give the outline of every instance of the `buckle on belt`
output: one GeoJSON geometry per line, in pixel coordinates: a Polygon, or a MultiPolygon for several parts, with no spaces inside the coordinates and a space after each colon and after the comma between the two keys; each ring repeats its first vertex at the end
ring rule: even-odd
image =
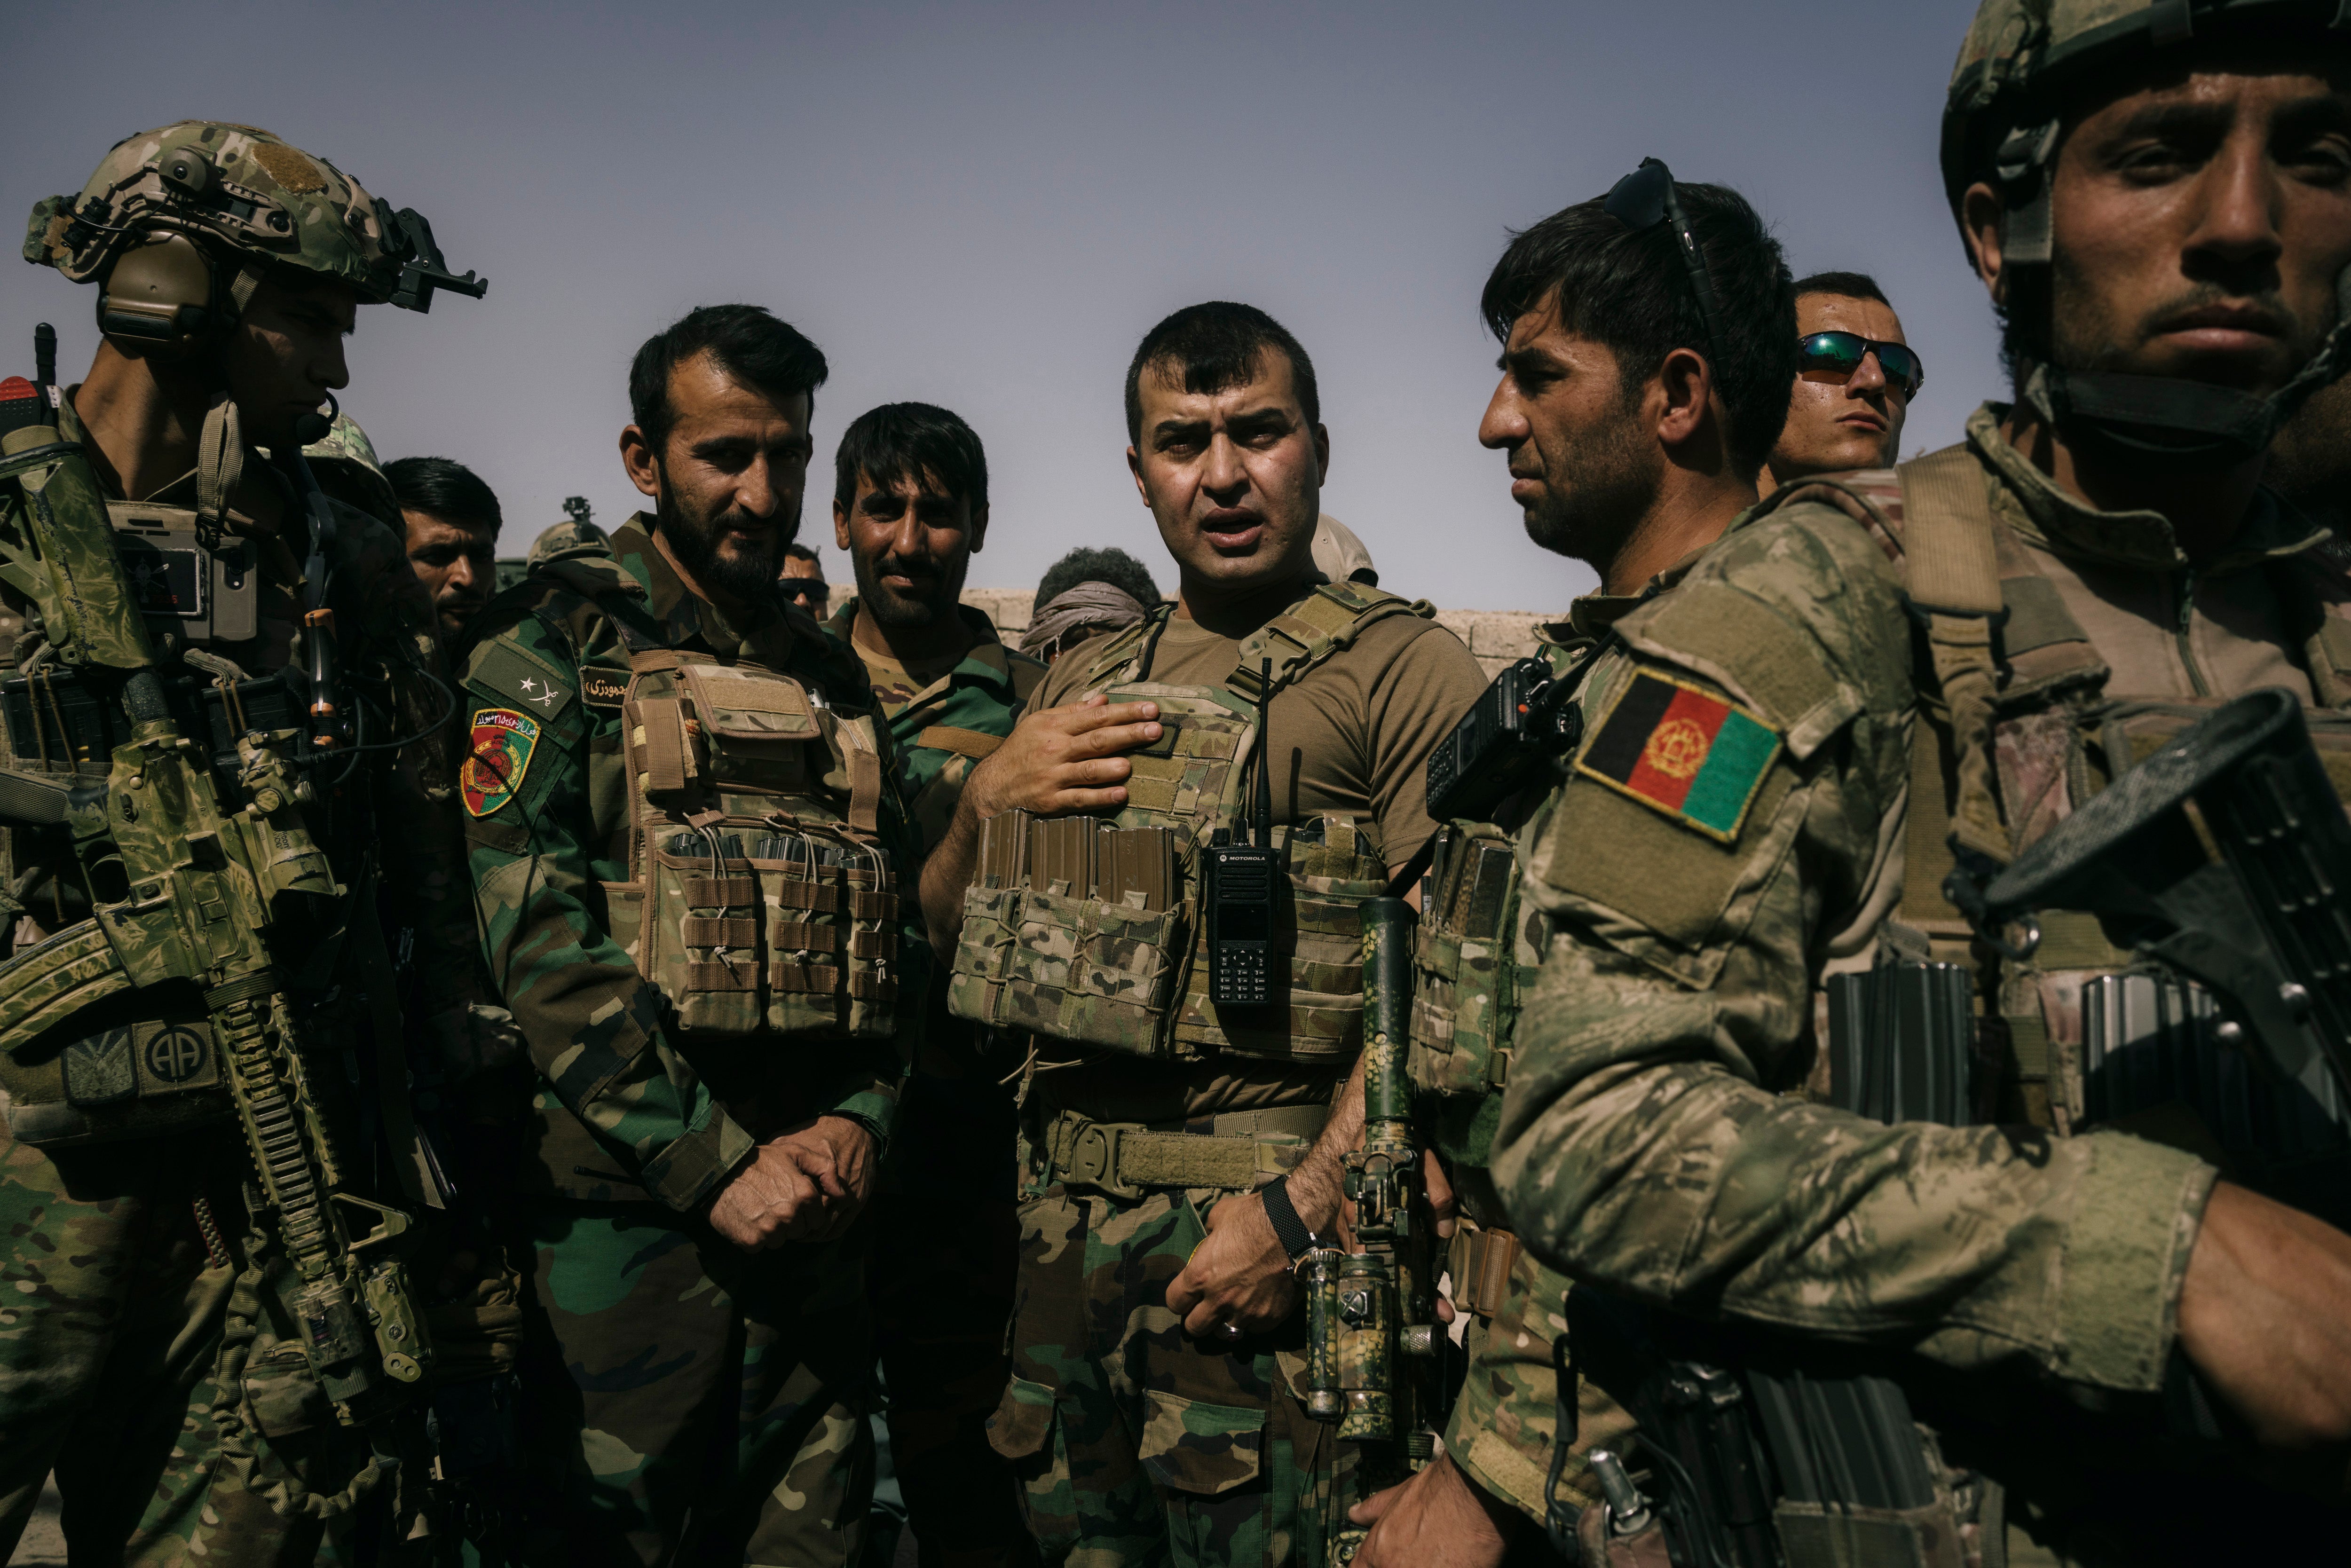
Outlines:
{"type": "Polygon", "coordinates": [[[1062,1162],[1064,1184],[1085,1185],[1119,1198],[1135,1199],[1144,1196],[1143,1189],[1117,1179],[1120,1143],[1125,1129],[1099,1123],[1088,1123],[1071,1137],[1062,1162]]]}

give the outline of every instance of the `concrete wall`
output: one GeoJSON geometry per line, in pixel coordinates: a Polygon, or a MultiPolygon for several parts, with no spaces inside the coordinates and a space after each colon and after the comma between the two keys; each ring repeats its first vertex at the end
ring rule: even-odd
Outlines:
{"type": "MultiPolygon", "coordinates": [[[[1439,610],[1437,619],[1467,644],[1489,677],[1515,660],[1531,655],[1536,646],[1534,628],[1547,618],[1535,613],[1439,610]]],[[[1016,641],[1019,632],[1029,625],[1033,606],[1033,592],[1027,590],[998,589],[966,589],[962,601],[987,612],[1008,642],[1016,641]]]]}

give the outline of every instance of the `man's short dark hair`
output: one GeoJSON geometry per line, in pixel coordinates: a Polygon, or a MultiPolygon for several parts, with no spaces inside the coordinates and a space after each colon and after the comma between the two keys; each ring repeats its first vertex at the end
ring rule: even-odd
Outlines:
{"type": "Polygon", "coordinates": [[[844,432],[837,452],[835,500],[846,512],[853,504],[861,475],[878,489],[891,492],[911,478],[919,486],[928,482],[950,498],[967,502],[975,516],[987,506],[987,475],[983,443],[966,421],[949,410],[923,402],[910,402],[881,405],[859,416],[844,432]]]}
{"type": "Polygon", "coordinates": [[[1247,384],[1259,374],[1263,357],[1269,350],[1282,352],[1291,366],[1294,392],[1308,425],[1320,423],[1319,394],[1311,361],[1292,334],[1264,311],[1249,305],[1213,300],[1176,310],[1150,329],[1136,350],[1125,378],[1124,401],[1130,443],[1139,445],[1142,413],[1140,382],[1146,371],[1172,382],[1180,369],[1183,391],[1197,394],[1210,394],[1247,384]]]}
{"type": "Polygon", "coordinates": [[[1892,308],[1891,302],[1873,277],[1858,272],[1827,269],[1796,280],[1792,289],[1798,297],[1818,294],[1874,301],[1892,308]]]}
{"type": "Polygon", "coordinates": [[[819,566],[818,577],[821,579],[821,561],[819,553],[814,549],[797,541],[788,541],[783,548],[785,558],[807,561],[819,566]]]}
{"type": "Polygon", "coordinates": [[[1130,554],[1115,548],[1081,548],[1071,550],[1047,570],[1037,588],[1034,603],[1039,609],[1081,582],[1102,581],[1126,591],[1147,609],[1160,601],[1161,595],[1144,564],[1130,554]]]}
{"type": "Polygon", "coordinates": [[[498,532],[503,524],[500,506],[493,491],[476,474],[457,461],[439,456],[410,456],[386,464],[383,472],[402,509],[418,511],[469,531],[498,532]]]}
{"type": "MultiPolygon", "coordinates": [[[[1496,338],[1507,344],[1512,324],[1558,290],[1562,324],[1568,331],[1605,344],[1618,360],[1628,401],[1657,372],[1669,351],[1685,347],[1715,361],[1679,244],[1668,223],[1630,232],[1594,198],[1555,214],[1514,236],[1485,285],[1480,311],[1496,338]]],[[[1731,463],[1743,478],[1759,472],[1785,423],[1798,359],[1793,282],[1780,246],[1746,200],[1726,186],[1677,182],[1676,192],[1698,241],[1719,305],[1722,362],[1710,365],[1729,417],[1726,441],[1731,463]]]]}
{"type": "Polygon", "coordinates": [[[678,365],[707,351],[727,375],[779,402],[805,392],[814,407],[814,392],[826,380],[830,370],[823,352],[804,335],[761,307],[736,304],[699,307],[644,343],[636,353],[630,371],[631,416],[658,455],[664,453],[675,418],[669,393],[672,375],[678,365]]]}

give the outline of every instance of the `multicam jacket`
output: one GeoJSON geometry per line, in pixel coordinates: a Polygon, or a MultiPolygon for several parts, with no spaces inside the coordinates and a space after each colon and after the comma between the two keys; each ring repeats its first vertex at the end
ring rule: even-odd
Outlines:
{"type": "MultiPolygon", "coordinates": [[[[910,695],[875,688],[875,699],[898,747],[898,787],[925,852],[945,834],[969,772],[1011,729],[1049,668],[1044,663],[1006,647],[984,612],[958,605],[958,613],[976,639],[960,664],[941,677],[910,695]]],[[[855,649],[852,634],[860,602],[852,596],[840,606],[826,623],[826,632],[855,649]]]]}
{"type": "MultiPolygon", "coordinates": [[[[919,1030],[919,1009],[901,1008],[896,1038],[686,1047],[662,993],[643,977],[613,930],[601,885],[628,877],[630,779],[624,759],[621,702],[631,674],[619,617],[643,641],[733,661],[757,638],[771,649],[785,626],[790,652],[779,667],[837,714],[864,716],[871,697],[859,661],[805,616],[773,603],[739,629],[691,593],[660,553],[641,514],[611,536],[609,554],[548,562],[482,613],[465,670],[477,737],[498,713],[526,712],[532,722],[528,746],[504,738],[505,787],[466,806],[475,900],[492,973],[500,980],[539,1073],[529,1181],[557,1194],[602,1201],[653,1197],[683,1211],[705,1202],[767,1135],[820,1112],[852,1115],[887,1136],[905,1056],[919,1030]]],[[[903,900],[896,949],[904,962],[900,995],[919,996],[927,976],[927,946],[912,897],[903,900]]],[[[879,837],[901,869],[913,865],[914,840],[893,787],[883,789],[879,837]]],[[[876,726],[884,774],[895,772],[886,727],[876,726]]]]}
{"type": "MultiPolygon", "coordinates": [[[[413,978],[409,1001],[455,1069],[481,1065],[466,1004],[479,999],[456,791],[445,782],[455,758],[443,733],[405,748],[412,766],[385,767],[371,797],[375,828],[370,841],[395,953],[406,932],[413,978]]],[[[362,433],[346,415],[308,455],[338,519],[330,604],[337,612],[343,666],[353,676],[371,679],[380,664],[399,721],[406,731],[427,729],[443,707],[434,683],[444,667],[430,600],[407,561],[398,513],[362,433]]],[[[256,637],[210,647],[255,677],[287,666],[302,612],[303,561],[308,552],[300,502],[274,467],[250,452],[242,465],[243,486],[228,501],[225,535],[246,541],[260,577],[256,637]],[[265,488],[274,493],[276,520],[266,524],[244,514],[265,488]]],[[[14,934],[21,949],[89,913],[78,876],[28,876],[43,859],[70,860],[62,843],[47,846],[26,830],[0,831],[8,881],[34,883],[26,907],[0,898],[0,920],[25,920],[14,934]]],[[[114,475],[102,462],[92,465],[112,504],[135,516],[145,507],[177,516],[198,507],[200,476],[194,470],[124,507],[114,475]]],[[[89,440],[72,405],[75,388],[65,391],[56,413],[59,432],[67,441],[89,440]]],[[[0,590],[0,627],[15,632],[26,623],[26,602],[11,590],[0,590]]],[[[0,644],[0,678],[35,650],[24,640],[0,644]]],[[[9,765],[38,770],[66,764],[29,745],[9,765]]],[[[0,956],[9,950],[9,930],[0,925],[0,956]]]]}
{"type": "MultiPolygon", "coordinates": [[[[1749,514],[1661,594],[1621,619],[1584,685],[1585,741],[1548,818],[1530,828],[1525,896],[1549,915],[1548,951],[1518,1026],[1493,1172],[1521,1237],[1578,1277],[1644,1303],[1844,1339],[1877,1340],[1966,1373],[2012,1365],[2095,1392],[2159,1388],[2175,1343],[2175,1303],[2216,1170],[2196,1154],[2112,1130],[2057,1135],[2081,1122],[2081,983],[2052,938],[2032,969],[1979,981],[1984,1046],[2001,1057],[1996,1127],[1875,1123],[1799,1096],[1822,1056],[1814,1006],[1826,969],[1867,965],[1890,916],[1928,931],[1947,952],[1933,891],[1951,812],[1948,696],[1913,691],[1913,632],[1898,572],[1900,519],[1867,485],[1840,481],[1749,514]]],[[[2145,752],[2135,716],[2161,711],[2169,725],[2253,685],[2288,685],[2325,708],[2351,702],[2341,663],[2344,587],[2334,544],[2261,497],[2228,556],[2192,567],[2157,513],[2102,513],[2064,494],[2007,445],[1989,408],[1970,421],[1968,444],[1875,476],[1889,497],[1940,482],[1989,511],[2009,613],[1993,732],[2003,830],[2027,843],[2075,798],[2145,752]]],[[[2065,946],[2105,952],[2094,926],[2065,946]]]]}

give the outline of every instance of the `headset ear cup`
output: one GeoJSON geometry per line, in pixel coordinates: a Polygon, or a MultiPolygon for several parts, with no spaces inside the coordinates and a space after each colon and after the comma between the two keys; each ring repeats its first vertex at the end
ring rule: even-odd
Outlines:
{"type": "Polygon", "coordinates": [[[183,355],[216,341],[225,331],[235,314],[225,297],[219,267],[200,245],[183,234],[160,230],[142,236],[117,257],[101,282],[97,309],[99,329],[110,339],[148,350],[183,355]]]}

